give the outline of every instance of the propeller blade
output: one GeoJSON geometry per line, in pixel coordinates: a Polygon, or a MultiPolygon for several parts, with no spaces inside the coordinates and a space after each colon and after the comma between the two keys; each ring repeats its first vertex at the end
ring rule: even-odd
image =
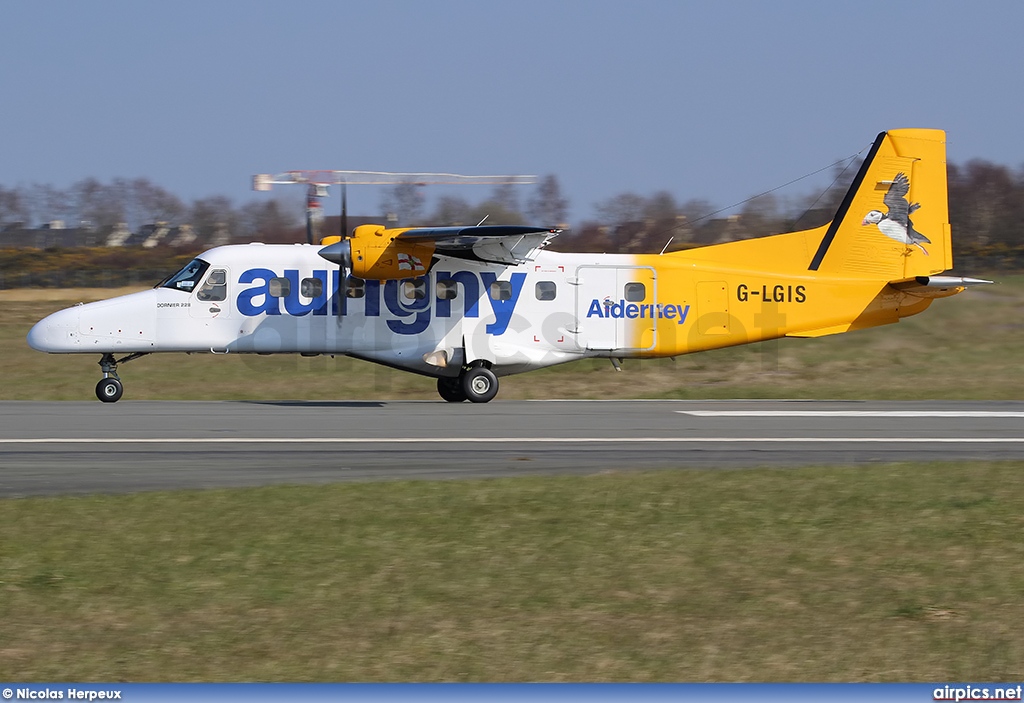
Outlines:
{"type": "MultiPolygon", "coordinates": [[[[349,275],[351,271],[351,241],[347,239],[321,248],[318,253],[321,257],[330,262],[339,265],[339,288],[338,295],[347,297],[349,275]]],[[[344,301],[339,299],[338,304],[338,314],[340,318],[344,301]]]]}
{"type": "MultiPolygon", "coordinates": [[[[339,294],[341,298],[338,310],[337,323],[341,324],[343,304],[347,303],[348,291],[348,281],[351,268],[351,246],[349,245],[347,252],[347,257],[344,262],[339,262],[339,273],[340,277],[339,294]]],[[[341,182],[341,215],[340,222],[342,242],[347,242],[349,235],[347,213],[347,183],[341,182]]]]}
{"type": "Polygon", "coordinates": [[[346,240],[349,236],[347,216],[347,188],[345,183],[341,183],[341,213],[340,226],[341,230],[340,234],[342,241],[346,240]]]}

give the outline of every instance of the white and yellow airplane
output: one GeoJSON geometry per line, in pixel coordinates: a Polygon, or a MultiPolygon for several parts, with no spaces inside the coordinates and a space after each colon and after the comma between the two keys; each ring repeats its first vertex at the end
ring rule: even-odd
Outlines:
{"type": "Polygon", "coordinates": [[[45,353],[99,353],[103,378],[95,389],[100,400],[113,403],[123,395],[116,365],[146,354],[168,352],[342,354],[437,378],[438,394],[448,402],[489,402],[498,392],[498,377],[591,357],[626,358],[667,357],[782,337],[818,337],[891,323],[924,310],[935,300],[984,281],[940,274],[952,267],[946,179],[945,133],[937,130],[909,129],[879,133],[832,222],[820,228],[657,255],[558,253],[544,250],[558,230],[519,226],[490,226],[388,229],[378,225],[360,225],[349,237],[314,245],[229,245],[208,250],[151,290],[68,308],[42,319],[28,334],[28,344],[45,353]]]}

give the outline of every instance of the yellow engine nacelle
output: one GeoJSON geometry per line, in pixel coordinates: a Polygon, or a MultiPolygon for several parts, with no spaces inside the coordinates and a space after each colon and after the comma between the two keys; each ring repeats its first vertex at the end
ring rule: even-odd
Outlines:
{"type": "Polygon", "coordinates": [[[351,240],[352,274],[358,278],[379,280],[409,278],[425,274],[429,268],[434,249],[433,243],[424,244],[396,241],[399,236],[410,228],[396,229],[388,229],[379,225],[363,225],[356,228],[351,240]]]}
{"type": "Polygon", "coordinates": [[[412,228],[388,229],[381,225],[368,224],[356,227],[352,237],[343,241],[338,238],[325,239],[323,243],[331,245],[327,250],[321,252],[322,256],[350,268],[351,275],[357,278],[379,280],[414,278],[428,272],[435,247],[432,242],[424,243],[402,242],[397,237],[412,228]]]}

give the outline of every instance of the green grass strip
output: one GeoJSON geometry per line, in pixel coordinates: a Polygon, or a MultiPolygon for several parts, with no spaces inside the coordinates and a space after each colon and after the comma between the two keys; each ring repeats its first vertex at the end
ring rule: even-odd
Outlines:
{"type": "Polygon", "coordinates": [[[920,681],[953,680],[1020,681],[1024,670],[1024,462],[965,464],[904,464],[772,470],[623,472],[588,476],[433,482],[397,482],[0,500],[0,680],[249,681],[920,681]]]}

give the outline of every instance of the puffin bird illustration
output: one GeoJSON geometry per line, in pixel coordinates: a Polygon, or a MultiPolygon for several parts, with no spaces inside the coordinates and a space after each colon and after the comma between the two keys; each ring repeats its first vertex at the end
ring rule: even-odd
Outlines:
{"type": "Polygon", "coordinates": [[[909,193],[910,181],[902,171],[893,180],[883,200],[888,209],[888,213],[883,213],[877,209],[866,213],[861,226],[876,225],[881,233],[890,238],[909,246],[917,246],[925,255],[929,254],[922,244],[931,242],[927,237],[914,229],[910,215],[920,208],[920,203],[909,203],[905,196],[909,193]]]}

